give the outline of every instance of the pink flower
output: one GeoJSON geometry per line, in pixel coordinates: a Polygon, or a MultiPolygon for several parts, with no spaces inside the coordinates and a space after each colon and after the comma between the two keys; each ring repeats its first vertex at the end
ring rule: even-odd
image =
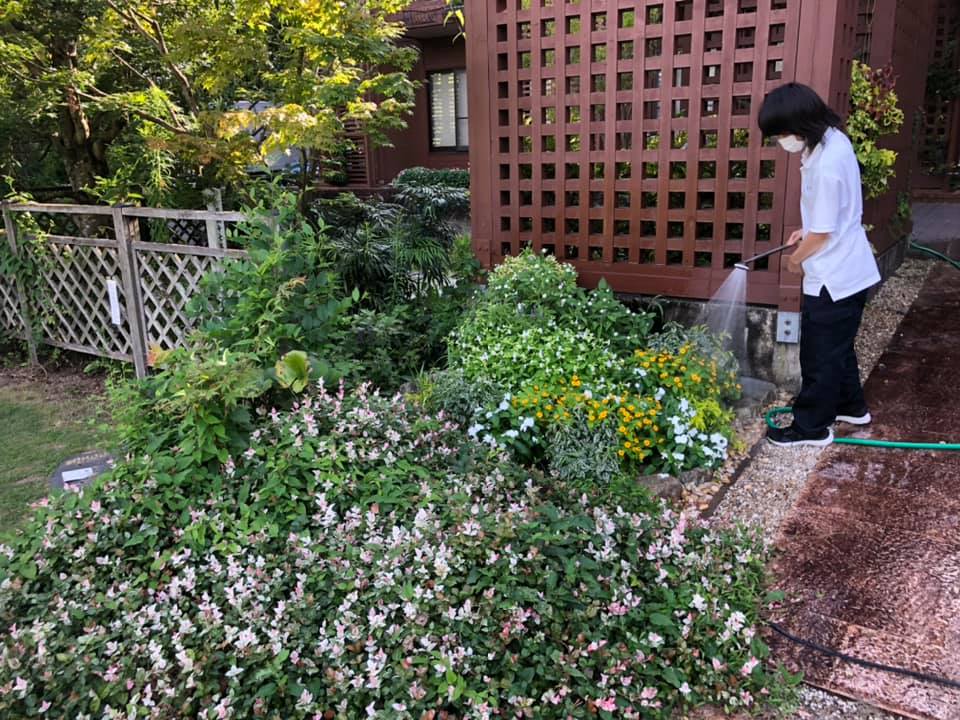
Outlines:
{"type": "Polygon", "coordinates": [[[48,711],[51,706],[51,703],[45,700],[38,709],[38,713],[44,714],[48,711]]]}
{"type": "Polygon", "coordinates": [[[746,677],[750,676],[755,667],[759,664],[759,660],[755,658],[751,657],[743,666],[741,670],[741,674],[746,677]]]}
{"type": "Polygon", "coordinates": [[[641,699],[645,700],[649,700],[654,698],[658,693],[658,689],[651,687],[644,687],[640,695],[641,699]]]}
{"type": "Polygon", "coordinates": [[[602,710],[611,711],[616,710],[616,706],[615,697],[611,697],[603,699],[597,702],[597,707],[602,710]]]}

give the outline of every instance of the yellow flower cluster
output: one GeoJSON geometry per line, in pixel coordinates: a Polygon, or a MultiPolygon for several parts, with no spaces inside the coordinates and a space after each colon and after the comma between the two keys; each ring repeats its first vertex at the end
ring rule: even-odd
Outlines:
{"type": "Polygon", "coordinates": [[[592,426],[609,421],[616,422],[619,445],[618,454],[620,458],[642,462],[653,452],[656,447],[666,442],[666,436],[661,426],[663,424],[660,416],[663,409],[662,403],[651,396],[627,395],[618,397],[606,397],[599,401],[594,400],[589,403],[588,423],[592,426]]]}
{"type": "Polygon", "coordinates": [[[571,412],[577,405],[577,397],[583,395],[576,390],[583,384],[575,375],[569,384],[564,380],[560,380],[556,385],[541,385],[537,384],[517,394],[511,401],[513,408],[522,415],[535,418],[538,425],[545,426],[554,423],[567,423],[571,418],[571,412]]]}
{"type": "Polygon", "coordinates": [[[683,345],[676,354],[660,351],[636,350],[633,357],[636,367],[641,368],[648,374],[644,383],[649,389],[658,386],[683,391],[683,395],[691,399],[705,399],[738,394],[741,389],[734,372],[720,373],[716,361],[698,356],[690,345],[683,345]]]}
{"type": "Polygon", "coordinates": [[[575,412],[584,415],[592,428],[605,423],[616,423],[619,440],[618,454],[621,458],[642,462],[652,453],[655,446],[663,444],[667,439],[659,417],[663,409],[662,404],[651,396],[630,395],[595,398],[580,390],[582,382],[575,376],[568,381],[562,380],[550,385],[535,385],[515,396],[511,401],[514,410],[523,416],[533,417],[539,426],[546,427],[552,424],[570,422],[575,412]]]}

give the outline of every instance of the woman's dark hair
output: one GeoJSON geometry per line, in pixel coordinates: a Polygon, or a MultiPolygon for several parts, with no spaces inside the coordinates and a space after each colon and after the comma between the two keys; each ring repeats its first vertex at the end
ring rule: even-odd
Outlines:
{"type": "Polygon", "coordinates": [[[843,123],[838,114],[828,107],[816,92],[808,86],[797,83],[789,83],[775,89],[766,95],[759,111],[758,124],[765,137],[790,134],[803,138],[809,150],[813,150],[821,141],[828,128],[832,127],[839,128],[843,123]]]}

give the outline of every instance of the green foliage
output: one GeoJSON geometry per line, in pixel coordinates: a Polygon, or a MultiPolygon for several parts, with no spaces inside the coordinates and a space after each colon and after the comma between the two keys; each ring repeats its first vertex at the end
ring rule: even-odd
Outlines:
{"type": "Polygon", "coordinates": [[[611,485],[622,473],[621,461],[617,454],[618,440],[615,425],[609,423],[596,427],[589,422],[586,410],[575,408],[567,421],[549,424],[544,434],[545,458],[551,475],[575,486],[587,479],[605,485],[611,485]]]}
{"type": "MultiPolygon", "coordinates": [[[[488,286],[450,339],[448,375],[455,390],[461,381],[481,383],[500,390],[489,399],[469,398],[475,403],[467,420],[469,433],[495,447],[508,448],[517,460],[568,480],[593,463],[608,482],[619,473],[679,472],[698,467],[717,467],[726,457],[731,437],[732,414],[726,404],[739,396],[736,360],[706,328],[685,329],[669,324],[660,335],[650,335],[653,315],[629,312],[603,283],[591,293],[577,287],[574,269],[551,258],[525,253],[505,262],[490,274],[488,286]]],[[[454,392],[446,408],[444,393],[432,395],[454,417],[463,422],[465,407],[454,392]]]]}
{"type": "Polygon", "coordinates": [[[189,311],[200,320],[199,330],[205,338],[215,345],[251,355],[264,367],[272,365],[279,356],[292,350],[304,350],[317,356],[316,372],[327,377],[340,377],[347,369],[332,350],[330,341],[341,319],[353,305],[357,296],[344,296],[341,282],[329,263],[325,228],[316,229],[299,214],[294,196],[285,193],[261,198],[260,205],[247,211],[252,219],[238,227],[235,241],[248,252],[248,258],[227,263],[221,270],[206,274],[198,294],[191,300],[189,311]]]}
{"type": "Polygon", "coordinates": [[[594,291],[588,292],[576,286],[576,273],[573,268],[550,257],[542,257],[526,252],[515,258],[509,258],[490,275],[488,287],[450,341],[450,365],[463,369],[468,378],[483,377],[499,384],[506,392],[514,392],[528,381],[577,374],[601,385],[604,378],[616,375],[620,356],[642,345],[653,323],[652,314],[632,313],[615,298],[604,282],[594,291]]]}
{"type": "MultiPolygon", "coordinates": [[[[650,350],[676,355],[685,345],[698,357],[709,359],[716,364],[718,377],[736,377],[739,373],[738,361],[733,353],[724,348],[726,337],[715,334],[706,326],[685,327],[676,322],[669,322],[657,333],[650,336],[647,346],[650,350]]],[[[720,398],[725,400],[735,399],[725,391],[720,398]]]]}
{"type": "Polygon", "coordinates": [[[470,186],[470,175],[468,170],[460,169],[436,169],[421,167],[407,168],[400,172],[392,183],[395,187],[402,188],[406,187],[417,188],[431,186],[435,186],[451,188],[457,188],[467,190],[470,186]]]}
{"type": "Polygon", "coordinates": [[[401,205],[380,201],[364,202],[349,193],[335,199],[321,201],[314,207],[320,221],[330,233],[330,259],[346,286],[358,289],[366,303],[378,309],[408,301],[411,297],[442,286],[446,281],[449,270],[447,242],[425,228],[416,214],[409,212],[401,205]]]}
{"type": "MultiPolygon", "coordinates": [[[[57,321],[52,315],[51,304],[46,297],[47,284],[45,278],[53,263],[45,234],[31,213],[16,213],[12,215],[15,228],[17,251],[14,251],[7,237],[5,227],[0,229],[0,275],[9,278],[16,278],[18,290],[23,292],[30,314],[28,331],[36,344],[42,339],[45,323],[57,321]]],[[[29,200],[17,196],[16,200],[29,200]]]]}
{"type": "Polygon", "coordinates": [[[890,178],[894,175],[897,153],[891,150],[878,148],[881,137],[898,133],[904,121],[903,111],[898,107],[898,98],[894,91],[895,79],[892,68],[873,69],[858,61],[853,61],[850,94],[851,111],[847,121],[847,132],[854,147],[861,166],[861,179],[867,198],[880,196],[887,188],[890,178]]]}
{"type": "Polygon", "coordinates": [[[427,410],[435,413],[441,412],[463,426],[468,425],[478,412],[499,402],[502,393],[498,385],[494,382],[484,378],[468,379],[462,370],[455,368],[448,368],[428,375],[420,379],[418,392],[414,399],[423,405],[427,410]]]}
{"type": "Polygon", "coordinates": [[[243,449],[251,426],[250,403],[269,389],[270,381],[251,356],[200,345],[192,350],[176,350],[158,357],[158,371],[144,379],[125,381],[111,385],[112,412],[119,441],[126,451],[146,454],[169,453],[177,470],[188,472],[203,469],[212,473],[234,453],[243,449]]]}
{"type": "MultiPolygon", "coordinates": [[[[404,0],[377,0],[346,4],[333,0],[241,2],[222,3],[211,0],[68,1],[24,0],[0,7],[0,95],[19,98],[15,104],[0,103],[0,125],[36,126],[38,136],[49,138],[67,168],[67,177],[76,192],[96,184],[102,198],[151,198],[168,188],[209,187],[244,179],[249,165],[262,165],[271,154],[291,148],[303,148],[302,186],[318,177],[327,160],[342,153],[347,126],[360,126],[376,144],[387,143],[386,131],[401,127],[413,104],[415,87],[407,72],[416,60],[415,51],[398,43],[403,27],[389,18],[405,6],[404,0]]],[[[16,170],[25,162],[16,156],[1,163],[16,170]]],[[[8,144],[9,151],[18,155],[32,146],[8,144]]]]}
{"type": "Polygon", "coordinates": [[[283,389],[290,389],[297,394],[305,390],[309,382],[312,368],[307,353],[300,351],[289,351],[276,362],[275,371],[278,383],[283,389]]]}
{"type": "Polygon", "coordinates": [[[168,451],[138,457],[83,495],[66,494],[39,510],[28,533],[0,551],[0,624],[9,629],[0,640],[0,716],[31,717],[48,702],[66,717],[122,713],[150,698],[148,718],[280,717],[300,720],[322,716],[345,720],[367,715],[404,720],[447,714],[464,718],[530,714],[546,720],[676,717],[703,703],[738,711],[789,704],[797,679],[774,667],[758,631],[765,557],[760,542],[742,531],[718,532],[653,502],[632,483],[615,482],[616,495],[584,478],[576,485],[531,474],[463,437],[455,426],[392,398],[316,390],[291,410],[264,414],[244,453],[184,494],[185,474],[168,451]]]}

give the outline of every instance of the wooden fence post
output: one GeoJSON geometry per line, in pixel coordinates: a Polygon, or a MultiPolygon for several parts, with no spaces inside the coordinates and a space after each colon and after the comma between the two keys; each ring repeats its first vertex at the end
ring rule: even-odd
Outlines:
{"type": "MultiPolygon", "coordinates": [[[[225,231],[224,222],[213,219],[207,219],[205,222],[208,247],[218,249],[226,247],[225,231]]],[[[222,191],[217,188],[212,188],[204,191],[204,196],[207,201],[207,209],[216,212],[223,212],[222,191]]]]}
{"type": "Polygon", "coordinates": [[[123,206],[112,208],[112,215],[122,281],[126,303],[127,318],[130,332],[131,348],[137,378],[145,378],[147,373],[147,351],[144,327],[144,312],[140,290],[140,281],[136,253],[133,243],[138,233],[134,231],[134,226],[138,221],[134,218],[128,219],[124,214],[123,206]]]}
{"type": "MultiPolygon", "coordinates": [[[[21,321],[24,328],[29,358],[31,365],[39,365],[36,343],[30,310],[27,303],[27,297],[20,277],[14,276],[14,281],[17,293],[21,321]]],[[[15,257],[18,253],[18,246],[16,236],[16,224],[10,211],[4,202],[2,211],[5,230],[10,248],[15,257]]]]}

